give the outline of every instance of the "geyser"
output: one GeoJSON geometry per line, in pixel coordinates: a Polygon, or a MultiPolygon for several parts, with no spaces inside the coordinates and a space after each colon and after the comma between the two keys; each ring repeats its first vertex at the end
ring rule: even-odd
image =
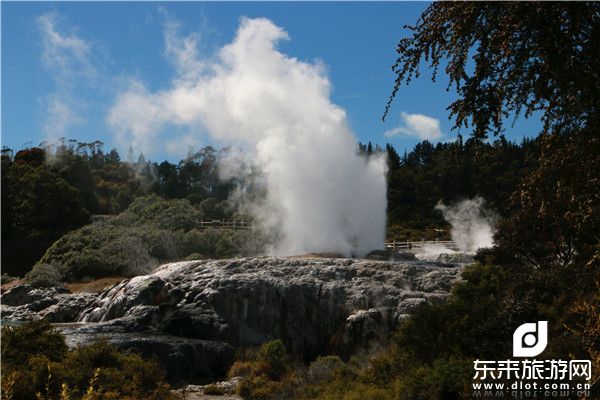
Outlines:
{"type": "Polygon", "coordinates": [[[358,141],[349,129],[344,110],[330,101],[331,85],[321,64],[301,61],[280,52],[276,47],[277,42],[288,38],[287,33],[269,20],[243,18],[233,41],[220,49],[214,57],[201,57],[197,49],[197,35],[179,37],[176,23],[168,22],[165,32],[166,54],[173,60],[177,73],[170,88],[152,93],[137,81],[119,95],[108,116],[108,122],[114,128],[123,144],[133,143],[136,148],[148,150],[168,126],[190,130],[191,134],[179,139],[181,143],[198,143],[205,133],[221,143],[242,148],[261,172],[267,191],[265,200],[251,208],[258,222],[267,230],[276,230],[278,239],[269,252],[278,255],[320,251],[363,254],[372,249],[384,247],[386,196],[386,164],[384,156],[373,156],[368,159],[356,154],[358,141]]]}
{"type": "Polygon", "coordinates": [[[466,199],[449,206],[445,205],[441,202],[437,204],[436,209],[441,211],[444,217],[451,225],[451,236],[460,251],[466,253],[475,253],[478,249],[483,248],[492,247],[494,243],[493,239],[494,231],[493,226],[497,216],[486,210],[484,206],[484,199],[478,196],[471,199],[466,199]]]}

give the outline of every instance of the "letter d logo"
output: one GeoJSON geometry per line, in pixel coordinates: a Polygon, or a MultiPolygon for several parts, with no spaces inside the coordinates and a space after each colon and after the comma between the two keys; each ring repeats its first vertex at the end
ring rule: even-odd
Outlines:
{"type": "Polygon", "coordinates": [[[543,352],[547,345],[548,339],[548,321],[539,321],[536,323],[526,323],[521,325],[514,331],[513,338],[513,357],[534,357],[543,352]]]}

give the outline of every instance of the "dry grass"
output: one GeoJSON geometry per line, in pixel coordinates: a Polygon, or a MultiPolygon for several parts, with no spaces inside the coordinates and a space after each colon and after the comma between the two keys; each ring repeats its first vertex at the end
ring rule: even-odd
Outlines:
{"type": "Polygon", "coordinates": [[[24,283],[24,280],[20,279],[16,279],[0,286],[0,291],[3,292],[4,292],[12,288],[13,287],[21,284],[24,283]]]}
{"type": "MultiPolygon", "coordinates": [[[[64,285],[70,292],[75,293],[85,292],[94,293],[98,293],[111,286],[128,278],[117,276],[110,277],[107,277],[85,282],[75,282],[65,283],[64,285]]],[[[4,292],[18,285],[26,283],[24,279],[17,279],[0,286],[0,291],[4,292]]]]}
{"type": "Polygon", "coordinates": [[[128,278],[117,276],[112,277],[107,277],[94,280],[86,282],[79,282],[65,283],[66,288],[73,293],[87,292],[96,293],[100,292],[109,287],[128,278]]]}

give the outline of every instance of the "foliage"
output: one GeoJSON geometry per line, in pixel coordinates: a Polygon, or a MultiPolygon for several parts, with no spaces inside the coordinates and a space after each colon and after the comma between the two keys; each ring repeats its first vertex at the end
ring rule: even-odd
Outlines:
{"type": "MultiPolygon", "coordinates": [[[[2,148],[2,261],[4,272],[21,276],[28,272],[50,246],[55,241],[66,233],[109,214],[114,215],[126,210],[135,198],[153,193],[168,198],[186,198],[201,210],[205,219],[229,219],[233,212],[224,203],[234,185],[231,181],[219,179],[220,158],[223,152],[207,147],[190,155],[176,165],[166,161],[160,164],[146,162],[142,154],[137,160],[122,161],[115,148],[106,154],[102,142],[83,143],[62,138],[55,143],[44,142],[38,147],[22,149],[12,156],[12,149],[2,148]]],[[[229,252],[228,243],[221,243],[220,252],[229,252]]]]}
{"type": "Polygon", "coordinates": [[[490,143],[472,138],[465,141],[460,136],[453,142],[433,144],[428,141],[419,142],[413,150],[400,156],[389,143],[384,149],[367,145],[360,145],[360,151],[366,156],[378,152],[386,152],[388,161],[387,212],[388,229],[387,238],[397,240],[444,239],[448,238],[447,225],[440,212],[435,210],[435,206],[440,200],[447,204],[477,196],[485,198],[490,207],[503,216],[507,216],[511,210],[509,206],[511,196],[525,176],[535,168],[539,153],[538,140],[525,140],[520,144],[510,142],[502,136],[490,143]]]}
{"type": "Polygon", "coordinates": [[[66,347],[63,336],[52,329],[49,323],[42,321],[33,321],[17,327],[2,327],[2,389],[10,391],[12,400],[39,398],[48,400],[57,399],[107,400],[112,399],[171,399],[168,387],[164,382],[164,374],[154,362],[145,361],[137,354],[120,352],[106,342],[99,342],[91,345],[70,350],[66,347]]]}
{"type": "Polygon", "coordinates": [[[0,276],[0,285],[5,285],[3,284],[9,283],[18,279],[18,278],[5,273],[2,273],[0,276]]]}
{"type": "Polygon", "coordinates": [[[262,345],[258,354],[258,360],[264,362],[268,367],[266,372],[269,378],[276,380],[281,378],[285,374],[287,366],[289,362],[286,352],[285,346],[282,340],[278,339],[262,345]]]}
{"type": "MultiPolygon", "coordinates": [[[[75,196],[83,213],[123,214],[119,216],[120,225],[111,222],[104,226],[98,223],[112,219],[107,216],[92,215],[94,223],[72,233],[76,236],[91,235],[109,236],[114,239],[100,241],[114,247],[99,252],[110,256],[99,266],[93,267],[100,258],[94,248],[77,254],[78,277],[84,277],[92,269],[100,270],[88,276],[119,273],[127,262],[131,267],[126,275],[144,272],[158,261],[177,258],[179,254],[197,253],[206,256],[228,257],[253,252],[265,240],[255,235],[249,239],[232,232],[219,232],[190,228],[192,219],[185,215],[186,203],[166,203],[145,208],[144,202],[138,200],[137,209],[127,210],[134,200],[151,191],[167,198],[185,198],[193,207],[192,214],[207,220],[232,218],[232,211],[225,201],[234,183],[218,181],[220,152],[207,148],[189,156],[177,165],[165,161],[159,165],[148,163],[142,157],[136,162],[122,162],[115,149],[108,154],[102,153],[100,145],[69,142],[69,146],[60,144],[56,150],[35,148],[18,152],[14,158],[3,156],[3,174],[3,261],[6,270],[22,275],[42,257],[51,243],[87,222],[87,218],[75,219],[72,213],[67,216],[55,209],[44,208],[44,196],[37,196],[25,207],[17,200],[26,196],[18,190],[31,190],[35,181],[23,173],[24,169],[39,176],[44,192],[52,192],[59,189],[50,187],[42,180],[57,174],[75,190],[64,195],[65,199],[75,196]],[[154,227],[142,236],[121,227],[136,223],[135,218],[141,218],[138,226],[160,217],[160,223],[150,223],[154,227]],[[163,233],[165,228],[185,231],[186,235],[181,237],[163,233]],[[181,247],[200,250],[178,252],[174,243],[183,243],[181,247]],[[52,230],[41,226],[43,221],[54,221],[52,230]],[[131,253],[124,250],[125,244],[133,249],[131,253]],[[22,185],[15,185],[22,178],[22,185]]],[[[483,195],[490,205],[501,213],[505,213],[510,195],[537,158],[537,141],[525,141],[520,145],[509,142],[502,137],[492,144],[471,140],[433,145],[425,140],[401,158],[390,144],[384,150],[378,146],[360,145],[360,151],[367,155],[386,150],[388,157],[388,238],[397,240],[446,238],[447,232],[443,218],[433,208],[438,201],[452,202],[461,198],[483,195]]]]}
{"type": "Polygon", "coordinates": [[[398,59],[392,68],[397,77],[384,117],[400,86],[420,76],[419,69],[423,61],[434,69],[434,80],[441,61],[448,59],[445,69],[449,79],[449,86],[455,85],[459,97],[449,107],[458,127],[473,124],[475,137],[484,138],[489,128],[498,133],[502,128],[503,119],[524,109],[526,117],[540,110],[547,127],[573,127],[585,125],[600,112],[598,93],[600,86],[600,37],[597,33],[600,22],[600,4],[593,2],[565,3],[493,3],[438,2],[429,6],[415,26],[408,26],[413,35],[401,39],[397,47],[398,59]]]}
{"type": "Polygon", "coordinates": [[[206,385],[203,389],[203,393],[207,395],[215,395],[219,396],[225,394],[225,390],[218,386],[214,384],[206,385]]]}
{"type": "Polygon", "coordinates": [[[258,352],[246,352],[244,359],[239,360],[234,363],[230,369],[228,375],[230,377],[243,377],[237,388],[237,392],[243,399],[254,400],[268,400],[278,398],[290,398],[295,388],[300,382],[297,375],[292,371],[290,359],[286,352],[284,344],[280,339],[268,342],[262,345],[258,352]]]}
{"type": "Polygon", "coordinates": [[[2,343],[1,355],[2,355],[2,375],[21,368],[27,364],[29,357],[33,356],[46,358],[50,361],[58,361],[64,358],[67,351],[67,347],[65,343],[64,337],[52,329],[51,324],[44,320],[40,320],[15,327],[3,326],[1,339],[2,343]]]}
{"type": "Polygon", "coordinates": [[[316,382],[326,381],[331,381],[335,374],[339,371],[344,367],[344,362],[337,356],[331,355],[329,356],[323,356],[319,357],[313,362],[309,365],[308,375],[311,381],[316,382]]]}
{"type": "MultiPolygon", "coordinates": [[[[546,272],[532,269],[512,270],[497,265],[475,264],[466,268],[462,275],[463,280],[454,287],[447,302],[436,304],[423,304],[408,318],[403,321],[387,349],[365,361],[352,359],[345,363],[335,356],[320,357],[309,365],[307,374],[297,365],[285,375],[284,380],[293,374],[297,379],[294,392],[286,398],[330,400],[328,399],[395,399],[399,398],[428,399],[469,398],[472,379],[473,359],[509,359],[512,353],[512,334],[514,327],[526,322],[541,320],[551,320],[549,336],[553,338],[542,355],[546,358],[564,358],[566,353],[576,359],[592,359],[594,371],[600,366],[598,310],[600,297],[587,289],[571,298],[565,296],[566,288],[578,286],[580,277],[561,276],[551,280],[546,272]]],[[[237,362],[235,368],[249,378],[239,387],[245,398],[278,398],[279,383],[265,373],[265,365],[261,366],[260,373],[253,372],[252,366],[258,369],[258,364],[237,362]],[[267,397],[253,397],[253,388],[260,387],[270,392],[267,397]]],[[[590,273],[582,280],[600,282],[600,276],[595,277],[590,273]]]]}
{"type": "Polygon", "coordinates": [[[34,263],[42,252],[55,240],[70,230],[89,221],[89,213],[85,206],[85,201],[80,191],[68,183],[62,176],[51,170],[37,165],[38,159],[28,164],[16,156],[14,162],[3,159],[2,172],[2,257],[3,271],[12,274],[20,274],[34,263]]]}
{"type": "Polygon", "coordinates": [[[252,251],[245,246],[249,231],[231,231],[203,228],[200,223],[205,217],[204,210],[184,199],[164,200],[156,196],[148,196],[135,199],[127,210],[118,215],[92,223],[65,235],[53,244],[27,276],[29,280],[39,279],[49,264],[58,269],[64,280],[77,280],[107,276],[132,276],[150,272],[154,267],[163,262],[182,259],[194,254],[204,257],[227,257],[252,251]]]}
{"type": "Polygon", "coordinates": [[[42,263],[38,265],[32,270],[26,274],[25,279],[28,283],[35,287],[50,287],[59,286],[62,284],[63,276],[60,270],[55,265],[47,264],[42,263]]]}
{"type": "Polygon", "coordinates": [[[524,180],[512,197],[510,218],[505,219],[498,236],[499,248],[495,255],[500,262],[513,264],[523,260],[539,268],[556,269],[567,268],[572,271],[583,268],[598,254],[598,244],[600,240],[600,170],[600,140],[599,136],[600,124],[595,124],[588,127],[560,135],[545,135],[542,139],[542,147],[543,155],[540,159],[538,167],[524,180]]]}

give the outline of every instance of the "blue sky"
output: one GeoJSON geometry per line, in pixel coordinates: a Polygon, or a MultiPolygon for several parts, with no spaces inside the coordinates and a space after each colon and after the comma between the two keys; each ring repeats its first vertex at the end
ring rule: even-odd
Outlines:
{"type": "MultiPolygon", "coordinates": [[[[345,110],[348,123],[359,141],[383,144],[389,141],[399,150],[409,149],[423,137],[437,142],[455,138],[446,109],[456,95],[446,91],[446,81],[443,75],[433,84],[427,72],[399,91],[388,119],[382,124],[381,116],[394,81],[390,67],[395,59],[395,46],[400,38],[409,33],[402,25],[414,24],[428,3],[155,3],[12,3],[2,2],[2,145],[18,149],[30,141],[34,146],[43,140],[62,136],[85,141],[101,139],[108,148],[116,147],[122,152],[126,152],[129,135],[115,135],[115,122],[108,117],[135,84],[137,93],[154,94],[175,89],[182,75],[173,59],[179,49],[167,50],[168,26],[177,26],[172,45],[184,47],[192,38],[199,60],[210,62],[219,50],[234,39],[242,17],[265,18],[288,33],[290,39],[277,42],[279,52],[311,65],[321,65],[331,85],[330,101],[345,110]]],[[[164,123],[153,127],[154,140],[144,146],[133,144],[153,160],[177,160],[191,147],[228,144],[210,135],[199,134],[189,125],[164,123]]],[[[540,123],[535,120],[518,120],[514,127],[506,126],[506,137],[518,141],[539,131],[540,123]]],[[[118,125],[125,131],[135,122],[128,121],[128,125],[118,125]]]]}

